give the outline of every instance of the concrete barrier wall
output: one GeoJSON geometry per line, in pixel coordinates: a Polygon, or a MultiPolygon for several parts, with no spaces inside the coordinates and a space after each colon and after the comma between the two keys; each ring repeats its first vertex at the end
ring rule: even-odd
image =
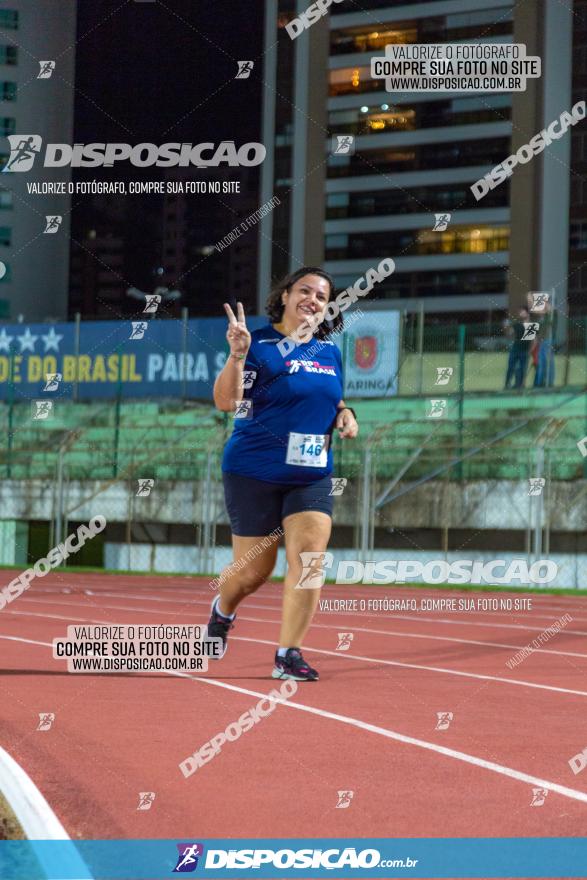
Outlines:
{"type": "MultiPolygon", "coordinates": [[[[159,545],[133,544],[130,548],[125,544],[105,543],[105,568],[128,569],[132,571],[174,572],[190,574],[201,573],[198,548],[181,545],[159,545]]],[[[445,556],[439,552],[412,552],[385,550],[375,550],[369,556],[369,562],[420,562],[423,566],[438,561],[453,563],[469,560],[485,564],[500,560],[504,560],[504,566],[494,568],[497,577],[503,577],[512,564],[516,560],[523,560],[529,569],[536,560],[516,553],[480,552],[450,553],[445,556]]],[[[495,584],[496,588],[503,587],[518,587],[587,589],[587,554],[550,554],[548,558],[556,567],[556,576],[547,583],[536,583],[513,576],[507,583],[495,584]]],[[[332,564],[326,571],[327,581],[335,578],[339,563],[358,559],[358,551],[350,548],[330,551],[333,557],[332,564]]],[[[223,568],[232,562],[232,550],[228,547],[215,547],[214,551],[213,572],[207,572],[213,577],[219,575],[223,568]]],[[[285,570],[285,550],[280,546],[274,576],[283,577],[285,570]]],[[[420,576],[410,579],[407,583],[425,583],[424,578],[420,576]]],[[[430,573],[436,579],[442,574],[438,568],[430,573]]],[[[343,592],[347,584],[341,583],[337,589],[343,592]]],[[[447,583],[441,576],[437,583],[447,583]]],[[[493,584],[491,580],[482,584],[486,586],[493,584]]],[[[349,565],[346,570],[349,575],[352,569],[349,565]]],[[[544,575],[545,569],[544,565],[541,570],[544,575]]]]}
{"type": "MultiPolygon", "coordinates": [[[[376,513],[377,525],[411,528],[459,528],[525,530],[530,520],[530,508],[542,499],[528,496],[528,481],[482,481],[457,483],[440,480],[424,484],[376,513]]],[[[207,508],[218,524],[228,524],[221,483],[213,483],[211,505],[206,505],[205,484],[199,481],[172,482],[157,481],[148,496],[136,496],[137,480],[109,484],[71,481],[68,485],[64,508],[70,512],[70,520],[87,520],[97,514],[104,515],[109,522],[136,522],[197,524],[203,521],[207,508]]],[[[0,484],[0,507],[3,519],[26,520],[51,520],[55,514],[54,482],[38,480],[21,481],[3,480],[0,484]]],[[[587,520],[587,479],[567,482],[552,482],[549,487],[550,499],[549,504],[551,530],[584,533],[587,520]]],[[[360,520],[360,483],[351,478],[342,496],[335,498],[334,524],[342,526],[355,526],[360,520]]],[[[376,496],[385,488],[385,482],[376,486],[376,496]]]]}

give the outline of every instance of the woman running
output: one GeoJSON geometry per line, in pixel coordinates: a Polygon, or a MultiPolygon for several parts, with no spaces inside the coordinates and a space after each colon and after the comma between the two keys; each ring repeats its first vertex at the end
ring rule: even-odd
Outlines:
{"type": "Polygon", "coordinates": [[[333,280],[323,269],[303,267],[285,278],[272,291],[265,307],[271,323],[251,333],[247,330],[242,303],[237,303],[237,317],[228,304],[223,304],[229,321],[226,338],[231,352],[214,385],[214,403],[220,411],[236,413],[233,432],[225,447],[222,466],[226,505],[231,523],[234,562],[221,573],[219,595],[214,601],[207,634],[223,639],[224,649],[240,603],[269,579],[276,563],[278,536],[284,535],[287,566],[284,588],[281,631],[272,678],[317,681],[320,675],[302,657],[301,646],[317,606],[320,591],[305,570],[303,582],[301,553],[311,552],[311,575],[321,574],[321,564],[331,533],[332,503],[332,432],[336,427],[341,438],[355,438],[358,432],[354,411],[344,405],[341,353],[328,336],[343,327],[340,312],[330,321],[324,319],[324,311],[334,292],[333,280]],[[278,346],[281,341],[296,334],[310,341],[278,346]],[[291,354],[280,353],[290,347],[291,354]]]}

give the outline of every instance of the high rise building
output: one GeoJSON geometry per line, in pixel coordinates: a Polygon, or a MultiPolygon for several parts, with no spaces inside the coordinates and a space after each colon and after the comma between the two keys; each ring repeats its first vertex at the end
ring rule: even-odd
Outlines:
{"type": "MultiPolygon", "coordinates": [[[[72,143],[76,31],[76,0],[62,0],[57,4],[52,0],[7,0],[0,12],[0,100],[3,112],[0,118],[0,167],[5,167],[11,153],[6,135],[39,135],[45,143],[72,143]]],[[[7,269],[0,281],[0,303],[3,317],[15,318],[21,313],[27,321],[67,317],[69,272],[69,218],[71,199],[69,194],[30,194],[26,183],[56,181],[69,183],[70,168],[47,169],[40,167],[39,157],[27,173],[4,173],[0,179],[0,259],[7,269]],[[46,234],[47,216],[61,216],[62,220],[58,232],[46,234]]]]}
{"type": "MultiPolygon", "coordinates": [[[[587,314],[587,299],[585,295],[587,288],[587,130],[579,125],[573,128],[571,135],[571,196],[568,289],[570,314],[583,315],[587,314]]],[[[573,92],[572,103],[585,99],[587,88],[587,0],[575,0],[573,23],[573,92]]]]}
{"type": "Polygon", "coordinates": [[[208,180],[217,183],[221,191],[225,185],[239,188],[233,193],[166,193],[163,198],[160,261],[163,270],[160,277],[161,284],[181,291],[180,305],[186,307],[191,317],[220,317],[224,315],[223,301],[241,301],[249,314],[255,312],[255,290],[258,232],[255,225],[241,234],[240,224],[258,209],[258,177],[256,169],[246,167],[235,169],[219,167],[214,169],[213,175],[202,174],[196,175],[188,169],[175,169],[166,174],[167,181],[198,181],[205,185],[208,180]],[[235,229],[239,230],[238,238],[224,246],[221,241],[235,229]]]}
{"type": "Polygon", "coordinates": [[[473,320],[518,304],[529,290],[548,290],[557,284],[557,304],[566,303],[570,138],[562,139],[477,202],[469,187],[572,104],[570,68],[573,11],[554,0],[535,0],[530,4],[515,4],[508,0],[403,0],[361,0],[331,5],[329,14],[292,40],[284,27],[309,6],[304,0],[266,2],[264,141],[269,151],[263,171],[261,201],[278,194],[282,204],[264,220],[259,258],[259,303],[263,301],[271,278],[304,265],[324,265],[341,288],[351,284],[384,257],[393,257],[397,269],[369,297],[386,300],[386,305],[414,311],[422,305],[440,319],[456,315],[473,320]],[[386,44],[462,42],[505,43],[527,43],[528,53],[542,58],[542,78],[529,81],[526,93],[387,92],[383,80],[371,78],[371,58],[384,55],[386,44]],[[336,155],[332,145],[333,135],[353,135],[353,152],[336,155]],[[452,214],[446,231],[433,231],[435,212],[452,214]]]}

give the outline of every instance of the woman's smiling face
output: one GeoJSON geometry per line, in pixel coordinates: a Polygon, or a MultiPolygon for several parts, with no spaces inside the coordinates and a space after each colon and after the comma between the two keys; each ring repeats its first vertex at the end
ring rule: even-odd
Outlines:
{"type": "Polygon", "coordinates": [[[285,306],[282,321],[286,326],[297,328],[304,322],[313,327],[319,324],[330,298],[331,290],[329,281],[321,276],[313,274],[308,274],[299,279],[282,296],[282,301],[285,306]]]}

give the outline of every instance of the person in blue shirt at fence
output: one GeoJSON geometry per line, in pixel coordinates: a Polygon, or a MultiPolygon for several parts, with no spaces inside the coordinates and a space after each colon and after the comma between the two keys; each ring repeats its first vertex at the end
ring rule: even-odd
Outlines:
{"type": "Polygon", "coordinates": [[[224,649],[240,603],[269,578],[275,566],[279,539],[284,535],[287,567],[283,593],[282,625],[271,677],[307,681],[318,680],[318,672],[305,661],[300,650],[316,608],[324,575],[324,557],[330,537],[332,521],[332,432],[337,429],[341,438],[355,438],[359,428],[354,413],[343,401],[343,371],[340,351],[329,337],[344,325],[339,309],[329,309],[336,314],[329,320],[325,309],[334,296],[333,279],[320,268],[304,267],[286,277],[272,290],[265,309],[271,322],[251,334],[247,328],[243,306],[238,302],[236,317],[228,303],[224,306],[229,322],[227,334],[230,354],[214,385],[214,401],[219,410],[234,413],[234,429],[224,451],[222,466],[226,505],[231,525],[234,560],[219,576],[219,596],[214,600],[207,634],[223,638],[224,649]]]}

